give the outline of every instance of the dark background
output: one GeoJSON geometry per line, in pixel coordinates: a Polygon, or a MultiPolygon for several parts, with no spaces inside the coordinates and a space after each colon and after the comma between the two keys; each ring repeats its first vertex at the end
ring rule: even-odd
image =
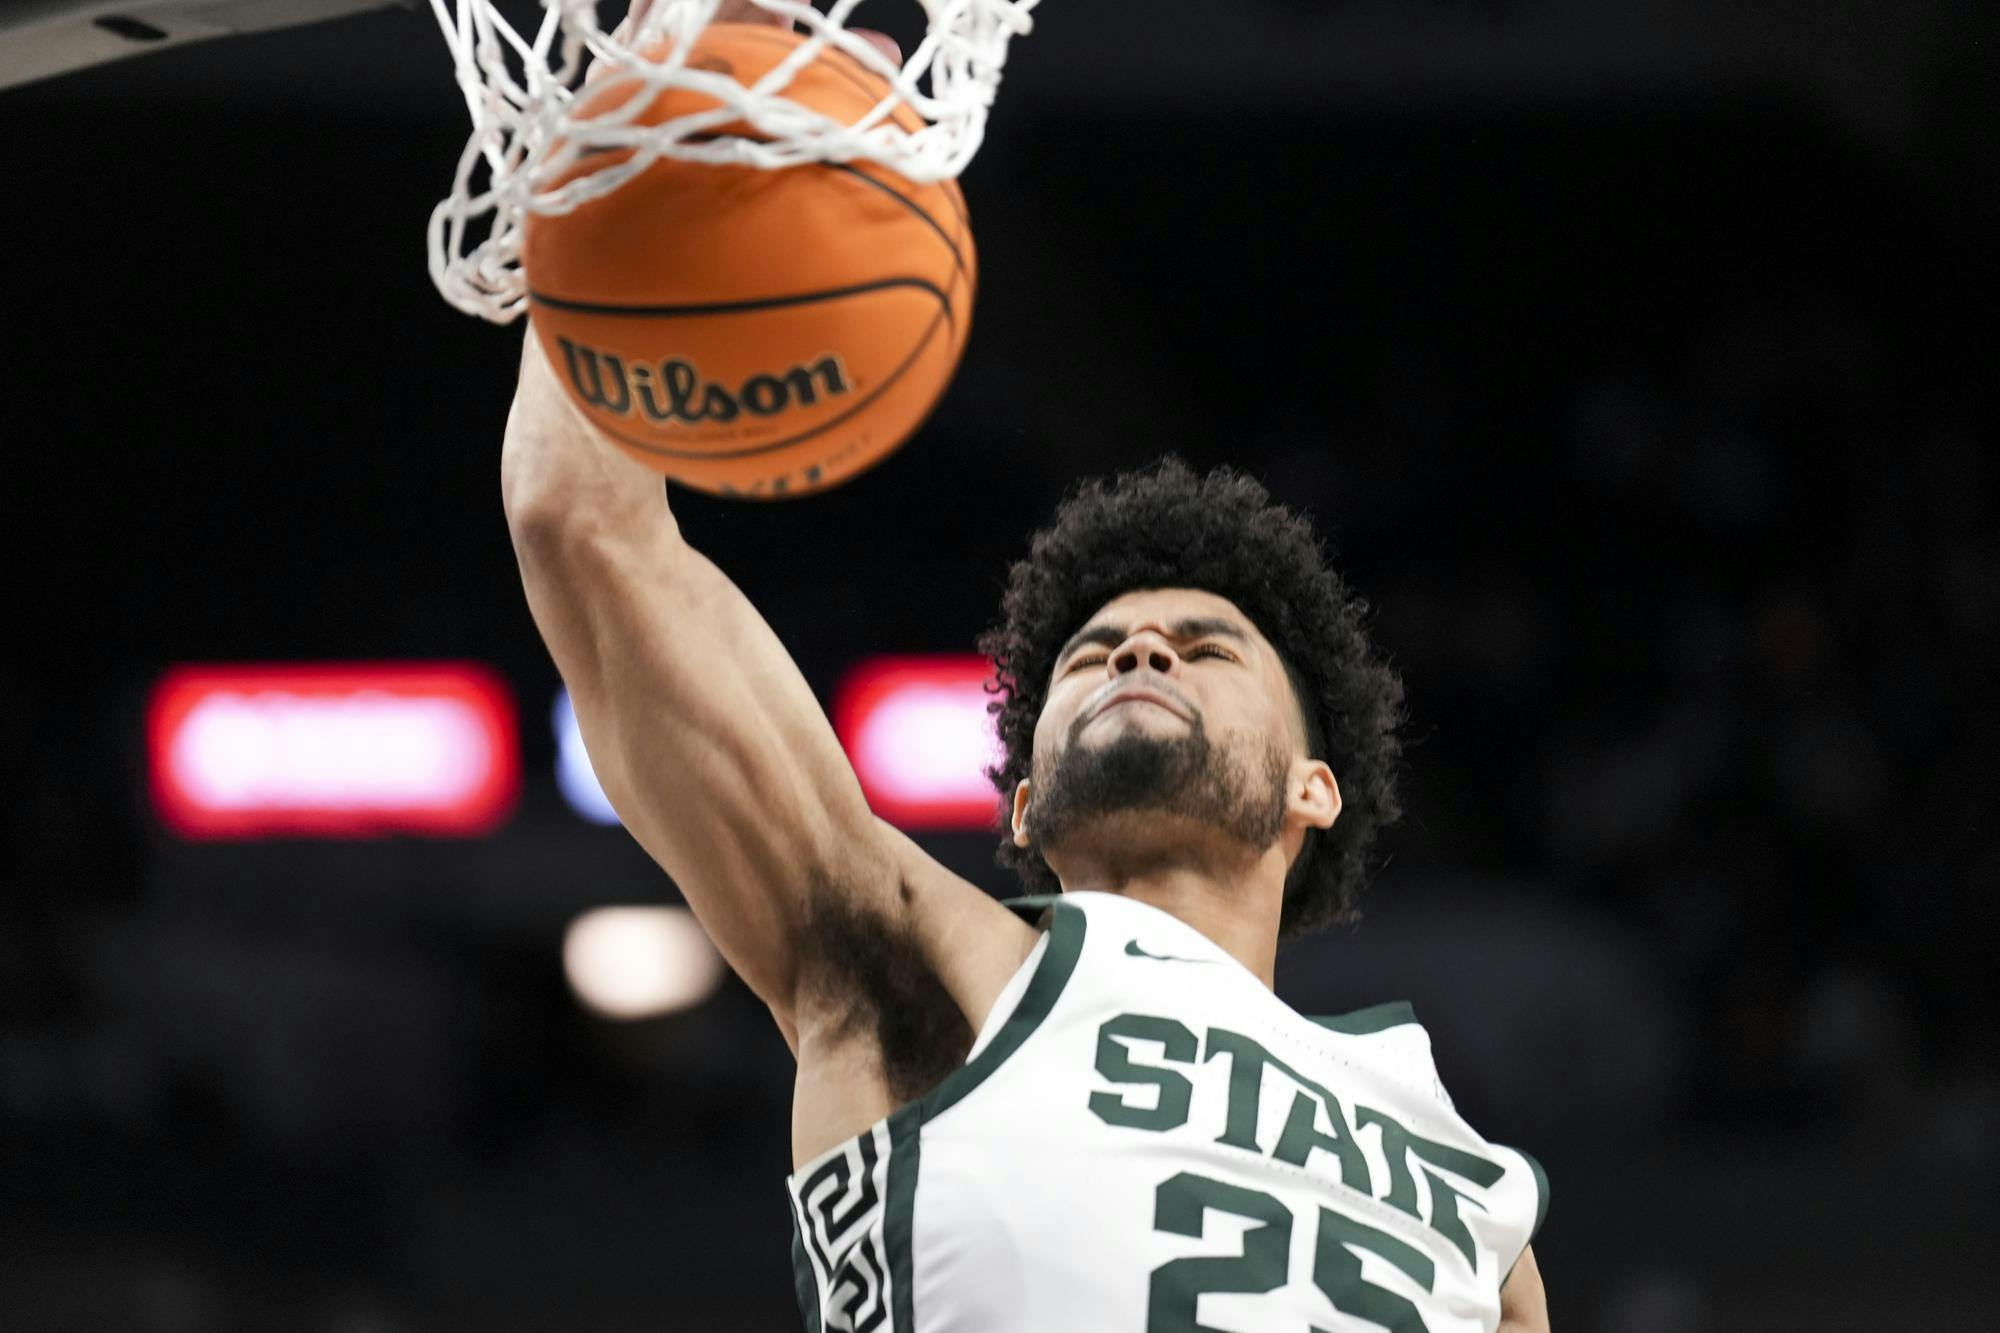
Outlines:
{"type": "MultiPolygon", "coordinates": [[[[1973,1328],[1996,1307],[1990,1203],[2000,1179],[2000,905],[2000,549],[1994,511],[1995,32],[1982,6],[1505,4],[1047,4],[1015,51],[987,145],[965,178],[984,268],[967,362],[927,430],[887,465],[837,493],[774,508],[674,497],[687,532],[746,588],[823,693],[864,653],[964,649],[993,615],[1005,567],[1074,479],[1177,453],[1250,469],[1322,523],[1411,691],[1409,805],[1359,930],[1301,944],[1281,961],[1280,993],[1309,1013],[1412,998],[1467,1118],[1545,1161],[1554,1202],[1536,1247],[1561,1333],[1973,1328]]],[[[676,899],[625,833],[585,826],[555,796],[543,709],[559,684],[524,607],[498,497],[498,457],[518,338],[448,310],[425,278],[422,227],[463,142],[463,114],[428,17],[397,12],[158,55],[0,94],[0,420],[7,629],[0,671],[0,1327],[45,1331],[790,1330],[786,1050],[758,1004],[736,983],[691,1014],[630,1026],[590,1018],[567,994],[558,951],[564,924],[590,905],[676,899]],[[156,827],[144,798],[141,705],[172,662],[408,658],[490,661],[521,696],[529,786],[514,822],[481,843],[182,845],[156,827]]],[[[929,840],[962,874],[1011,893],[982,837],[929,840]]]]}

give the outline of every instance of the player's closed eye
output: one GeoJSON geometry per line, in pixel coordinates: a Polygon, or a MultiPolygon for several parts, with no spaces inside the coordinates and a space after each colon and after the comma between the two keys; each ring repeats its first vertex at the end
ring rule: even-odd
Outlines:
{"type": "MultiPolygon", "coordinates": [[[[1183,658],[1190,659],[1203,655],[1210,655],[1229,661],[1235,661],[1234,655],[1227,650],[1212,644],[1202,644],[1194,647],[1182,654],[1183,658]]],[[[1083,667],[1104,662],[1108,658],[1103,654],[1086,654],[1070,660],[1067,670],[1072,672],[1083,667]]]]}

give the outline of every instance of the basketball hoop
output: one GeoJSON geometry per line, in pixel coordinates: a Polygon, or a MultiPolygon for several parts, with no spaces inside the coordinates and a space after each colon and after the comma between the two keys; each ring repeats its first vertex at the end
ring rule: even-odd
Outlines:
{"type": "Polygon", "coordinates": [[[597,0],[541,0],[546,13],[532,40],[525,39],[488,0],[430,0],[454,58],[456,78],[474,123],[449,196],[434,209],[429,226],[430,276],[451,305],[496,323],[510,323],[524,308],[525,289],[519,266],[523,220],[528,214],[560,215],[618,188],[664,157],[774,169],[815,161],[874,161],[917,183],[957,176],[978,150],[1012,36],[1030,31],[1035,0],[919,0],[929,19],[928,32],[901,67],[847,24],[863,0],[835,0],[824,14],[803,0],[748,0],[804,29],[805,38],[788,58],[746,87],[726,71],[699,68],[687,58],[724,0],[638,0],[610,31],[600,25],[597,0]],[[883,99],[854,123],[844,123],[786,97],[791,78],[833,47],[885,81],[883,99]],[[649,125],[634,123],[659,95],[673,89],[702,94],[709,108],[649,125]],[[587,80],[596,106],[603,90],[629,84],[632,89],[609,111],[579,117],[579,93],[587,80]],[[577,159],[592,153],[617,154],[600,170],[574,174],[577,159]],[[714,134],[722,126],[747,127],[748,133],[714,134]]]}

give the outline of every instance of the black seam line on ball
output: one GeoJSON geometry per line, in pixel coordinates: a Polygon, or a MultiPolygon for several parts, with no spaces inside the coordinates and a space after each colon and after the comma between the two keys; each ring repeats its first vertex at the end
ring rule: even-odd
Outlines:
{"type": "Polygon", "coordinates": [[[958,245],[933,216],[918,204],[887,183],[877,180],[847,163],[828,162],[822,165],[842,172],[890,196],[901,203],[932,229],[952,254],[955,268],[961,273],[967,271],[963,255],[958,245]]]}
{"type": "MultiPolygon", "coordinates": [[[[879,102],[887,84],[879,88],[870,85],[863,76],[874,77],[854,56],[836,46],[829,45],[826,52],[838,58],[825,64],[825,68],[874,101],[879,102]]],[[[944,191],[962,228],[970,224],[961,198],[953,199],[951,191],[944,191]]],[[[740,35],[745,37],[781,39],[774,28],[753,27],[740,35]]],[[[911,132],[892,118],[892,123],[907,133],[911,132]]],[[[787,43],[787,49],[794,49],[795,44],[787,43]]]]}
{"type": "Polygon", "coordinates": [[[644,451],[658,456],[696,461],[718,461],[752,457],[796,445],[835,428],[864,410],[897,383],[934,339],[940,324],[947,324],[955,333],[957,321],[947,300],[911,352],[872,392],[835,417],[807,431],[778,441],[725,452],[676,450],[614,430],[593,418],[591,423],[604,433],[644,451]]]}
{"type": "Polygon", "coordinates": [[[678,305],[633,305],[580,301],[557,297],[529,289],[528,296],[532,302],[552,309],[579,313],[640,318],[672,318],[743,313],[815,303],[901,287],[912,287],[928,292],[949,309],[950,303],[947,293],[926,279],[898,277],[861,284],[788,296],[725,302],[678,305]]]}
{"type": "MultiPolygon", "coordinates": [[[[930,215],[930,210],[885,180],[877,180],[850,162],[800,162],[800,166],[817,166],[845,174],[885,194],[924,220],[924,225],[938,233],[938,238],[952,254],[952,268],[966,273],[966,256],[943,224],[930,215]]],[[[753,144],[767,144],[771,140],[760,134],[721,134],[689,134],[689,144],[709,144],[725,138],[741,138],[753,144]]],[[[946,189],[943,201],[952,205],[952,212],[962,227],[966,222],[966,215],[946,189]]],[[[769,170],[797,170],[787,165],[769,170]]]]}
{"type": "MultiPolygon", "coordinates": [[[[808,164],[842,171],[892,196],[917,215],[939,235],[953,255],[955,267],[962,273],[966,270],[963,254],[958,244],[942,227],[929,211],[887,183],[877,180],[847,163],[828,161],[808,164]]],[[[769,143],[769,139],[764,136],[706,133],[687,136],[687,141],[694,143],[712,142],[727,138],[742,138],[750,142],[769,143]]],[[[578,159],[618,152],[630,152],[627,148],[600,145],[583,147],[577,153],[578,159]]],[[[952,206],[954,215],[963,230],[968,220],[963,209],[949,191],[941,191],[952,206]]]]}

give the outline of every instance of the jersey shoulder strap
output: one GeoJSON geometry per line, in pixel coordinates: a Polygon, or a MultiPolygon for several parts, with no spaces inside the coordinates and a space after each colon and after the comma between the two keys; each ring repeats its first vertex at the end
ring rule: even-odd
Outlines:
{"type": "Polygon", "coordinates": [[[1302,1015],[1312,1022],[1328,1030],[1345,1035],[1371,1035],[1397,1027],[1418,1023],[1410,1001],[1392,1001],[1374,1005],[1348,1014],[1327,1016],[1319,1015],[1302,1015]]]}
{"type": "Polygon", "coordinates": [[[1001,905],[1012,911],[1030,926],[1038,926],[1046,912],[1063,898],[1062,893],[1035,895],[1001,900],[1001,905]]]}

